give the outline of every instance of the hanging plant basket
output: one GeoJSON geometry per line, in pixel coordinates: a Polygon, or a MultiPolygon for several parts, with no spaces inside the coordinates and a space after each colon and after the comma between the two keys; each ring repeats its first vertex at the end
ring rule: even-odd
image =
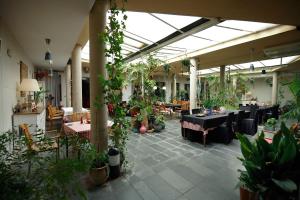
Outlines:
{"type": "Polygon", "coordinates": [[[167,74],[169,74],[171,66],[169,65],[171,64],[166,64],[162,67],[164,68],[164,72],[167,74]]]}
{"type": "Polygon", "coordinates": [[[190,72],[190,66],[191,64],[189,59],[185,59],[181,61],[182,65],[182,70],[184,67],[186,71],[189,72],[190,72]]]}

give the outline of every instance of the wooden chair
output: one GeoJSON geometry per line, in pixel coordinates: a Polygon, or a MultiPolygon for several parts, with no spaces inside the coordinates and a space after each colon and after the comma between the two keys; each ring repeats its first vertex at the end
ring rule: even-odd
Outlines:
{"type": "Polygon", "coordinates": [[[58,110],[54,107],[50,105],[49,104],[47,108],[48,112],[48,117],[47,117],[50,122],[51,126],[52,129],[53,127],[53,121],[61,120],[63,119],[63,115],[64,115],[63,111],[60,111],[58,110]]]}
{"type": "Polygon", "coordinates": [[[31,134],[30,132],[27,124],[22,124],[21,123],[20,128],[24,134],[26,141],[28,150],[32,152],[37,153],[49,151],[56,151],[56,161],[59,157],[59,140],[60,136],[58,135],[50,137],[49,136],[49,140],[47,140],[43,141],[44,137],[44,133],[38,134],[31,134]],[[32,136],[33,136],[37,137],[35,141],[32,136]]]}
{"type": "Polygon", "coordinates": [[[79,121],[81,121],[81,118],[86,119],[90,119],[90,116],[88,112],[82,113],[84,112],[76,112],[72,114],[71,118],[72,122],[79,121]]]}

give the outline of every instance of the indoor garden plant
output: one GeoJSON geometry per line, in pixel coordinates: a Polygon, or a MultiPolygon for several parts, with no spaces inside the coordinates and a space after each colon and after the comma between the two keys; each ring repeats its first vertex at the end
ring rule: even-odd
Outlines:
{"type": "Polygon", "coordinates": [[[92,155],[93,159],[91,167],[89,171],[90,178],[94,184],[96,186],[104,184],[108,179],[109,175],[108,166],[108,156],[106,152],[96,152],[95,148],[93,151],[92,149],[92,155]]]}
{"type": "MultiPolygon", "coordinates": [[[[299,199],[300,168],[300,145],[290,130],[282,122],[280,130],[277,134],[274,135],[272,143],[266,142],[262,131],[254,142],[250,142],[246,136],[239,134],[237,136],[241,144],[241,149],[243,158],[239,158],[244,166],[245,170],[239,170],[240,174],[239,179],[239,185],[243,190],[240,191],[247,191],[252,194],[252,199],[282,200],[293,199],[299,199]]],[[[249,199],[249,193],[247,196],[249,199]]],[[[240,196],[244,198],[244,195],[240,196]]]]}
{"type": "Polygon", "coordinates": [[[277,123],[277,120],[274,118],[270,118],[270,120],[269,118],[265,124],[264,129],[266,130],[275,131],[275,127],[277,123]]]}

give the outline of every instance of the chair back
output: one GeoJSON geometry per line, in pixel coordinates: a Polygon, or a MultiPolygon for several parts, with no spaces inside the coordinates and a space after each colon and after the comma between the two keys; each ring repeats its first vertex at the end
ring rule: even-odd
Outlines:
{"type": "Polygon", "coordinates": [[[87,114],[82,112],[76,112],[72,114],[71,119],[73,122],[78,121],[80,121],[82,117],[83,118],[86,118],[87,116],[87,114]]]}
{"type": "Polygon", "coordinates": [[[201,108],[195,108],[197,109],[192,109],[192,114],[196,114],[201,113],[201,108]]]}
{"type": "Polygon", "coordinates": [[[272,117],[276,119],[280,118],[279,117],[279,105],[274,105],[276,106],[273,106],[271,113],[272,111],[272,117]]]}
{"type": "Polygon", "coordinates": [[[230,114],[229,112],[226,120],[226,126],[228,127],[232,127],[232,123],[234,119],[234,112],[230,112],[230,114]]]}
{"type": "Polygon", "coordinates": [[[241,122],[245,117],[245,111],[243,110],[239,110],[238,113],[236,121],[239,125],[241,122]]]}
{"type": "Polygon", "coordinates": [[[181,116],[188,115],[190,115],[190,110],[182,110],[181,112],[181,116]]]}
{"type": "Polygon", "coordinates": [[[20,128],[26,139],[27,146],[29,150],[32,150],[32,147],[33,141],[31,133],[29,131],[28,125],[26,124],[22,124],[21,123],[20,128]]]}
{"type": "Polygon", "coordinates": [[[181,110],[189,110],[189,103],[183,103],[181,106],[181,110]]]}
{"type": "Polygon", "coordinates": [[[173,104],[177,104],[177,100],[175,98],[172,102],[173,104]]]}

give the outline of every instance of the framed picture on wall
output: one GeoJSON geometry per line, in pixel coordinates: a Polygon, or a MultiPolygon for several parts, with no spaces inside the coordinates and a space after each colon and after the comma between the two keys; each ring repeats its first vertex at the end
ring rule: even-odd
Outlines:
{"type": "MultiPolygon", "coordinates": [[[[28,66],[26,65],[21,61],[20,62],[20,85],[23,79],[27,79],[28,77],[28,66]]],[[[21,97],[25,97],[25,92],[21,91],[20,95],[21,97]]]]}

